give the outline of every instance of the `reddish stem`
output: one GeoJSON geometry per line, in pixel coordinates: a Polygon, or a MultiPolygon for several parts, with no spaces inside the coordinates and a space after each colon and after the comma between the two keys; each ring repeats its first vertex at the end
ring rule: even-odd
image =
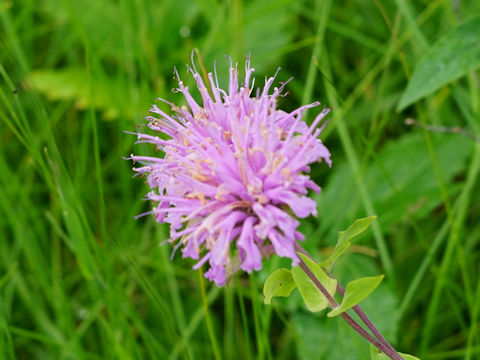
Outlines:
{"type": "MultiPolygon", "coordinates": [[[[392,359],[393,360],[404,360],[398,353],[386,340],[379,332],[357,304],[353,309],[360,318],[376,337],[376,339],[363,328],[350,316],[344,312],[339,315],[347,322],[347,324],[351,327],[369,342],[392,359]]],[[[300,258],[299,265],[302,269],[312,281],[329,303],[332,309],[338,306],[338,302],[330,294],[313,273],[308,267],[304,261],[300,258]]],[[[309,254],[297,243],[295,245],[296,250],[307,256],[314,261],[313,257],[309,254]]],[[[337,281],[337,290],[343,297],[345,291],[341,285],[340,286],[337,281]]],[[[331,275],[324,270],[327,275],[331,277],[331,275]]]]}

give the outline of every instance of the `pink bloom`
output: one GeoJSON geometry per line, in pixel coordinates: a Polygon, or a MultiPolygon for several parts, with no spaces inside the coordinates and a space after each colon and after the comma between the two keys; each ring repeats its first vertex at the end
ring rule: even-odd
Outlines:
{"type": "Polygon", "coordinates": [[[158,222],[170,223],[170,242],[182,247],[183,256],[198,260],[195,270],[208,261],[209,269],[204,275],[221,286],[226,283],[226,267],[238,256],[244,271],[259,270],[262,266],[262,254],[272,249],[277,255],[290,258],[296,265],[298,258],[294,249],[295,242],[303,239],[303,235],[296,230],[299,224],[294,216],[301,218],[316,214],[316,203],[306,195],[308,187],[317,192],[321,189],[308,176],[310,163],[324,159],[331,166],[330,153],[317,137],[321,131],[317,126],[330,109],[324,109],[309,127],[301,118],[305,110],[320,105],[316,103],[303,106],[289,113],[277,109],[276,104],[285,84],[270,91],[275,77],[267,79],[263,90],[257,89],[256,96],[252,96],[253,85],[252,74],[254,70],[247,59],[244,82],[239,86],[238,68],[231,66],[228,92],[220,89],[216,79],[209,73],[207,86],[195,68],[191,70],[202,99],[202,104],[197,103],[179,79],[179,90],[184,96],[188,106],[178,107],[170,103],[173,115],[169,115],[153,104],[147,124],[154,132],[166,134],[170,139],[166,140],[156,136],[138,133],[139,142],[151,142],[164,153],[164,157],[130,156],[134,161],[144,165],[133,170],[147,176],[148,185],[154,190],[146,196],[157,205],[152,211],[158,222]]]}

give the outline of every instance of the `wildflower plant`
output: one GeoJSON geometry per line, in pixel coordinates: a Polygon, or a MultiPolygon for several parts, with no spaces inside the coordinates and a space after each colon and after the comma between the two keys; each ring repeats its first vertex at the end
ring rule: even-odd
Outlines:
{"type": "Polygon", "coordinates": [[[356,331],[372,344],[371,359],[417,359],[412,356],[398,353],[381,335],[357,304],[371,293],[383,279],[384,275],[354,280],[344,290],[330,274],[333,262],[348,249],[351,239],[368,228],[375,216],[358,220],[345,231],[339,233],[338,243],[330,257],[322,262],[315,261],[301,246],[304,236],[297,229],[300,222],[296,219],[316,215],[316,204],[308,195],[309,190],[320,192],[320,187],[309,177],[310,165],[315,162],[324,162],[331,166],[330,152],[318,138],[325,124],[324,119],[331,109],[325,107],[308,126],[302,118],[306,110],[321,105],[317,102],[302,106],[289,113],[277,108],[277,103],[288,81],[274,88],[276,75],[266,79],[263,88],[254,88],[253,70],[247,57],[243,79],[240,83],[238,65],[230,66],[228,90],[220,88],[216,74],[208,73],[204,79],[197,70],[192,58],[192,67],[188,68],[194,79],[202,102],[196,101],[175,70],[179,92],[185,97],[186,105],[180,106],[159,98],[171,107],[170,115],[154,104],[147,119],[151,134],[136,133],[139,142],[153,143],[160,153],[159,157],[131,155],[130,159],[141,165],[133,168],[136,173],[146,177],[151,190],[146,197],[156,205],[152,210],[142,215],[153,214],[158,222],[170,224],[170,237],[168,242],[181,249],[182,255],[195,260],[194,270],[207,265],[205,277],[223,287],[231,275],[240,270],[249,272],[262,269],[262,259],[273,254],[291,259],[292,269],[277,269],[266,281],[264,287],[265,304],[269,304],[273,297],[288,296],[298,287],[309,311],[317,312],[330,307],[329,317],[340,316],[356,331]],[[364,328],[346,312],[351,309],[356,313],[368,330],[364,328]]]}

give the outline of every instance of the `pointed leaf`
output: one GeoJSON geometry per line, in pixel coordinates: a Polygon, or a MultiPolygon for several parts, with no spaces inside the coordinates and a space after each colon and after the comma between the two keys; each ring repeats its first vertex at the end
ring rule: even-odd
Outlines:
{"type": "Polygon", "coordinates": [[[281,268],[272,273],[267,279],[264,284],[263,293],[265,297],[264,302],[266,304],[270,304],[272,297],[288,297],[295,288],[296,286],[295,282],[293,279],[291,271],[285,268],[281,268]]]}
{"type": "Polygon", "coordinates": [[[367,277],[355,280],[348,283],[342,303],[336,308],[331,311],[326,315],[329,317],[333,317],[338,315],[346,311],[356,305],[361,301],[366,298],[369,294],[375,290],[383,279],[385,275],[378,275],[380,276],[367,277]]]}
{"type": "MultiPolygon", "coordinates": [[[[308,309],[313,312],[317,312],[323,310],[328,307],[329,303],[327,299],[323,295],[313,282],[308,276],[300,267],[297,266],[292,268],[292,274],[296,284],[308,309]]],[[[337,282],[335,279],[330,278],[320,266],[304,254],[297,253],[306,264],[308,268],[312,271],[319,281],[327,290],[329,294],[333,296],[335,294],[337,282]]]]}
{"type": "Polygon", "coordinates": [[[339,257],[349,248],[351,244],[350,240],[365,231],[370,225],[378,216],[374,216],[358,219],[344,231],[340,231],[337,243],[332,253],[328,259],[320,263],[321,266],[331,266],[335,261],[339,257]]]}
{"type": "Polygon", "coordinates": [[[364,232],[377,217],[376,215],[375,215],[364,218],[358,219],[350,226],[344,231],[340,231],[339,234],[339,238],[338,242],[340,243],[351,240],[353,238],[364,232]]]}
{"type": "MultiPolygon", "coordinates": [[[[390,357],[389,357],[385,354],[381,352],[375,347],[372,344],[370,347],[370,352],[371,360],[390,360],[390,357]]],[[[400,353],[398,354],[402,356],[403,360],[420,360],[419,358],[408,354],[400,353]]]]}
{"type": "Polygon", "coordinates": [[[433,45],[425,54],[423,58],[416,68],[398,104],[397,111],[399,111],[418,100],[440,88],[446,84],[464,75],[468,72],[477,68],[480,66],[480,16],[476,16],[460,25],[433,45]]]}

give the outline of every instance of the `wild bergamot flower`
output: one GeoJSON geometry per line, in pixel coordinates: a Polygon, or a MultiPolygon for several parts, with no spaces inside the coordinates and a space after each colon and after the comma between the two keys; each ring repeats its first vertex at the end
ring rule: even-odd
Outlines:
{"type": "Polygon", "coordinates": [[[178,78],[179,90],[185,98],[187,106],[178,107],[168,102],[173,113],[169,115],[154,104],[150,111],[148,127],[155,132],[167,134],[167,141],[157,136],[138,133],[139,142],[152,142],[162,153],[162,157],[130,156],[134,161],[144,165],[133,170],[148,177],[147,183],[153,190],[146,196],[157,205],[152,211],[157,221],[170,224],[170,242],[182,247],[183,256],[197,260],[194,270],[208,262],[210,267],[204,276],[221,286],[226,283],[226,268],[237,261],[246,272],[262,268],[262,254],[274,252],[278,255],[292,259],[294,266],[298,260],[294,247],[295,242],[305,238],[297,229],[299,223],[294,216],[301,218],[316,214],[316,203],[307,196],[307,188],[317,192],[321,190],[308,176],[310,163],[324,159],[331,166],[330,153],[318,138],[322,128],[316,128],[330,109],[324,109],[309,127],[301,118],[305,110],[320,105],[314,102],[288,113],[277,108],[277,101],[286,84],[271,89],[276,76],[267,79],[264,87],[253,95],[253,71],[247,58],[243,83],[239,86],[239,70],[231,65],[228,91],[219,88],[216,75],[208,74],[208,89],[195,67],[191,70],[201,97],[201,104],[194,100],[185,84],[178,78]]]}

